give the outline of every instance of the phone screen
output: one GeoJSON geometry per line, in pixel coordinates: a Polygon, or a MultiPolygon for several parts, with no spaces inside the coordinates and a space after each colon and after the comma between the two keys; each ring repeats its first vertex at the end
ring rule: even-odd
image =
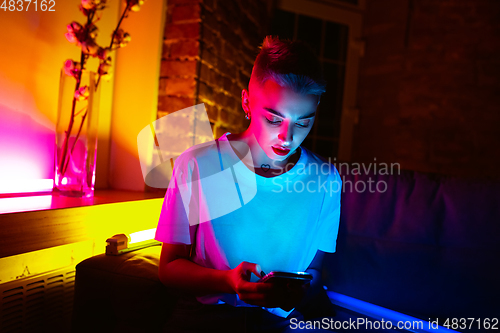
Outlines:
{"type": "Polygon", "coordinates": [[[275,283],[292,283],[301,285],[310,282],[313,278],[311,274],[304,272],[278,272],[272,271],[260,279],[258,282],[275,283]]]}

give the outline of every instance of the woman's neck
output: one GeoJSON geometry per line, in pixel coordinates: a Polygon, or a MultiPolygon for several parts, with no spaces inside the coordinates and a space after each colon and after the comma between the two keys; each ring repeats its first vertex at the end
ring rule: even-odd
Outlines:
{"type": "Polygon", "coordinates": [[[252,165],[248,166],[254,169],[256,174],[268,178],[275,177],[287,172],[296,164],[300,157],[300,148],[296,150],[293,154],[283,161],[277,161],[269,158],[260,147],[253,135],[244,132],[239,134],[229,134],[227,137],[237,156],[243,161],[245,156],[248,154],[248,149],[250,150],[252,158],[252,165]],[[235,145],[234,142],[243,142],[245,145],[235,145]]]}

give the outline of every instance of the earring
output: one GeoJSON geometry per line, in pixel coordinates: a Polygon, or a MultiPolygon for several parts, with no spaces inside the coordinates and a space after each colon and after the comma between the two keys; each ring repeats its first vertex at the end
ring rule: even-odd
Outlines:
{"type": "Polygon", "coordinates": [[[245,114],[245,118],[248,120],[250,120],[251,117],[249,112],[248,112],[246,113],[245,114]]]}

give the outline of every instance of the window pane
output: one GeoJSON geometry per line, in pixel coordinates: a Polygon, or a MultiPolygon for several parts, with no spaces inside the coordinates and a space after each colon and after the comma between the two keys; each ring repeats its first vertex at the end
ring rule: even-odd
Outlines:
{"type": "Polygon", "coordinates": [[[345,62],[346,56],[347,44],[348,28],[347,26],[331,22],[326,23],[325,35],[324,58],[345,62]]]}
{"type": "Polygon", "coordinates": [[[358,5],[358,0],[336,0],[339,1],[355,5],[358,5]]]}
{"type": "Polygon", "coordinates": [[[339,134],[335,130],[335,123],[336,115],[337,111],[335,107],[334,95],[325,93],[322,97],[318,112],[317,123],[317,135],[322,136],[334,137],[339,134]]]}
{"type": "Polygon", "coordinates": [[[337,147],[338,145],[336,140],[325,140],[317,139],[316,142],[316,150],[315,152],[321,156],[328,159],[329,157],[332,158],[332,163],[333,161],[333,157],[336,157],[337,151],[337,147]]]}
{"type": "Polygon", "coordinates": [[[342,107],[342,102],[344,78],[345,67],[341,65],[326,63],[324,63],[324,72],[327,83],[327,88],[326,93],[322,96],[319,108],[318,116],[319,120],[318,124],[317,135],[324,136],[334,137],[338,138],[340,134],[340,118],[342,107]]]}
{"type": "Polygon", "coordinates": [[[307,42],[312,48],[316,53],[317,56],[319,56],[320,52],[322,29],[322,21],[318,19],[309,16],[299,15],[298,24],[298,28],[297,39],[307,42]]]}
{"type": "MultiPolygon", "coordinates": [[[[348,37],[348,27],[344,25],[277,9],[276,8],[271,27],[271,34],[284,38],[293,39],[295,30],[295,38],[307,42],[320,58],[327,83],[327,91],[322,97],[313,129],[301,145],[325,157],[335,157],[338,151],[338,142],[340,134],[340,124],[346,56],[348,37]]],[[[355,5],[358,1],[346,1],[355,5]]]]}
{"type": "Polygon", "coordinates": [[[289,39],[293,39],[294,32],[295,18],[295,14],[293,13],[277,9],[276,9],[273,16],[272,20],[271,35],[277,35],[281,38],[289,39]]]}

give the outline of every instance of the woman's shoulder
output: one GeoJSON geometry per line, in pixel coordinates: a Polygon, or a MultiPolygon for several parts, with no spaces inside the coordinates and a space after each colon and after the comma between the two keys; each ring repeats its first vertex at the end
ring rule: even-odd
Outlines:
{"type": "Polygon", "coordinates": [[[188,148],[181,153],[175,160],[175,165],[176,169],[184,169],[189,166],[192,168],[195,165],[205,164],[209,165],[218,162],[217,146],[216,141],[212,140],[207,142],[197,144],[188,148]]]}

